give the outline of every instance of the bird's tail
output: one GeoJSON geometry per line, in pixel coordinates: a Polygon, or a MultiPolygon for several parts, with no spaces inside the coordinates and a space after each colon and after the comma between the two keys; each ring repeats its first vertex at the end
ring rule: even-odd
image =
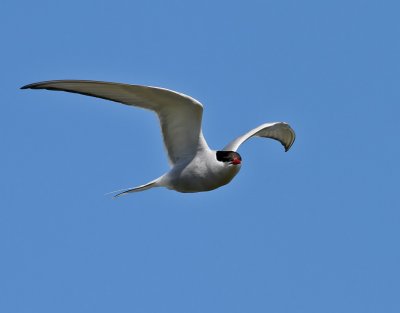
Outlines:
{"type": "Polygon", "coordinates": [[[108,193],[109,194],[116,193],[114,196],[114,198],[119,197],[126,194],[131,193],[143,191],[152,188],[161,186],[159,184],[160,177],[146,184],[135,187],[132,188],[119,190],[108,193]]]}

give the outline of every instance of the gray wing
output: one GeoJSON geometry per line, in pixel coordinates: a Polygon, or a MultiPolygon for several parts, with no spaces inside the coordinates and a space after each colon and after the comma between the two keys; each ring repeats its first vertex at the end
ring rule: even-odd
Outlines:
{"type": "Polygon", "coordinates": [[[56,80],[30,84],[22,87],[21,89],[43,89],[69,92],[74,93],[101,98],[154,111],[158,115],[160,122],[165,146],[171,163],[175,164],[181,159],[192,158],[196,153],[199,148],[208,148],[201,131],[201,127],[203,107],[200,102],[186,95],[171,90],[155,87],[106,82],[78,80],[56,80]]]}
{"type": "Polygon", "coordinates": [[[294,142],[295,140],[295,133],[291,127],[287,123],[281,122],[277,122],[273,123],[269,123],[263,124],[251,130],[245,134],[237,138],[228,144],[223,150],[228,151],[237,151],[240,145],[252,137],[262,137],[269,138],[277,140],[285,147],[285,151],[288,151],[294,142]]]}

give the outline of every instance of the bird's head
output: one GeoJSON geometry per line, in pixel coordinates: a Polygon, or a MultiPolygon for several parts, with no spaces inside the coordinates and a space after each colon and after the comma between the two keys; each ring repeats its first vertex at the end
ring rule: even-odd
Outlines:
{"type": "Polygon", "coordinates": [[[216,153],[216,157],[218,161],[223,162],[226,164],[234,165],[236,166],[241,164],[242,160],[241,156],[237,152],[231,151],[217,151],[216,153]]]}

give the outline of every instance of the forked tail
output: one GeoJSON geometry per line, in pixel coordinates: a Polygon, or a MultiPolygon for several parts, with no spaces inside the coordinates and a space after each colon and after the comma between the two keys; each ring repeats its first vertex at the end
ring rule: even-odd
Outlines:
{"type": "Polygon", "coordinates": [[[111,192],[108,194],[115,193],[114,198],[119,197],[126,194],[131,193],[143,191],[148,189],[160,186],[158,183],[160,178],[158,178],[146,184],[124,190],[119,190],[111,192]]]}

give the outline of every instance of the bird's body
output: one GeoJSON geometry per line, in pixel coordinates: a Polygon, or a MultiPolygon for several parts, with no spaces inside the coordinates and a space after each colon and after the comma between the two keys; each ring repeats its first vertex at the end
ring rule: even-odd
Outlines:
{"type": "Polygon", "coordinates": [[[128,193],[141,191],[155,187],[163,187],[185,193],[207,191],[215,189],[229,183],[240,170],[242,161],[241,156],[236,152],[240,145],[248,139],[254,136],[270,138],[280,141],[284,146],[286,151],[290,148],[295,139],[295,133],[288,124],[281,122],[270,123],[261,125],[234,140],[221,150],[211,150],[208,146],[202,133],[201,126],[203,107],[200,102],[186,95],[164,88],[93,81],[71,80],[61,80],[36,83],[22,87],[22,89],[42,89],[66,91],[105,99],[154,111],[158,115],[165,145],[172,169],[160,177],[146,184],[120,192],[116,196],[128,193]]]}
{"type": "Polygon", "coordinates": [[[230,164],[216,160],[216,151],[212,150],[202,150],[197,153],[193,159],[181,163],[174,166],[171,170],[161,177],[159,184],[162,186],[181,192],[187,193],[192,192],[209,191],[229,183],[239,171],[241,164],[230,164]]]}

